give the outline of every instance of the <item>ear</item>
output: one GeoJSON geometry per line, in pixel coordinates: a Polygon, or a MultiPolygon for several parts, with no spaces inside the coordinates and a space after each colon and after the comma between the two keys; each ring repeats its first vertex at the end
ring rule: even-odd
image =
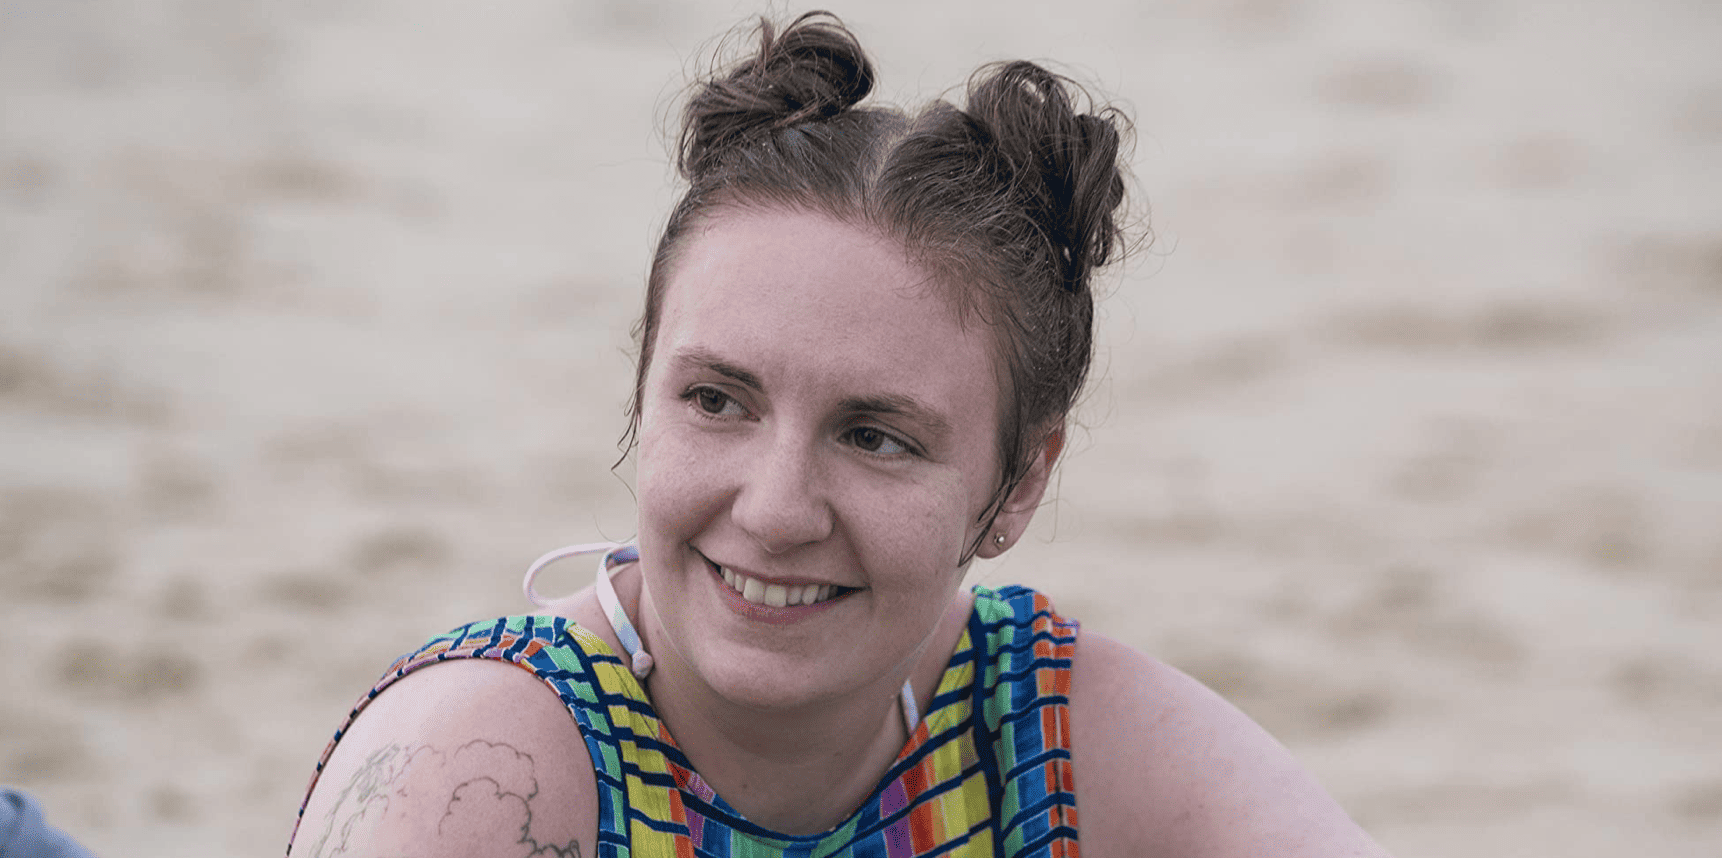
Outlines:
{"type": "Polygon", "coordinates": [[[1040,505],[1065,440],[1064,430],[1060,426],[1046,435],[1035,451],[1029,468],[1002,505],[988,533],[984,535],[976,556],[989,559],[1001,555],[1020,539],[1040,505]],[[1002,544],[997,538],[1000,534],[1004,537],[1002,544]]]}

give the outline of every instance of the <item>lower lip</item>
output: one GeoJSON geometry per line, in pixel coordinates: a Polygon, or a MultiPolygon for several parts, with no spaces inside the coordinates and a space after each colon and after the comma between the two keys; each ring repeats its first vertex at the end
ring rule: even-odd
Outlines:
{"type": "Polygon", "coordinates": [[[795,622],[828,610],[848,597],[848,593],[815,604],[778,607],[747,601],[742,595],[727,584],[713,563],[707,562],[707,567],[725,604],[741,616],[754,621],[770,624],[786,624],[795,622]]]}

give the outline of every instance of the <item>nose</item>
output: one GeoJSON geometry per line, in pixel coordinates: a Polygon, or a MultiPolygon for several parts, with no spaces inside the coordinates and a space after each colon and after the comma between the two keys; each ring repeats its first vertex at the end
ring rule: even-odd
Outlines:
{"type": "Polygon", "coordinates": [[[747,472],[741,476],[739,491],[732,508],[732,520],[770,554],[781,554],[800,546],[820,541],[830,536],[833,528],[833,513],[824,491],[817,455],[810,445],[786,438],[773,438],[762,445],[765,451],[744,466],[747,472]]]}

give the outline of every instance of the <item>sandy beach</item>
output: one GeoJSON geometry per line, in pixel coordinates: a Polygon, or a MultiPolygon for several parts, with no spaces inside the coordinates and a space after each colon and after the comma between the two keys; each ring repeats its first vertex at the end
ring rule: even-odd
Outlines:
{"type": "MultiPolygon", "coordinates": [[[[1307,0],[831,3],[875,53],[886,99],[930,97],[990,59],[1053,58],[1124,103],[1139,125],[1134,165],[1156,238],[1108,286],[1097,374],[1055,494],[1024,544],[971,577],[1046,589],[1065,613],[1201,677],[1277,734],[1396,856],[1722,855],[1722,5],[1701,0],[1419,3],[1307,0]]],[[[654,235],[673,197],[663,133],[681,88],[715,36],[761,7],[727,2],[232,2],[228,0],[0,0],[0,618],[10,643],[0,667],[0,780],[38,795],[52,820],[105,857],[280,855],[313,764],[345,711],[395,656],[461,621],[526,610],[519,574],[543,550],[632,534],[631,468],[614,465],[631,375],[629,336],[654,235]]],[[[545,592],[573,591],[588,573],[570,563],[540,579],[545,592]]]]}

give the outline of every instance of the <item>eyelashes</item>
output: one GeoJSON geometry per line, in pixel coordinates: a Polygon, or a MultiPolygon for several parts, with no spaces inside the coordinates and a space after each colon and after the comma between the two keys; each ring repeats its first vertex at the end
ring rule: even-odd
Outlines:
{"type": "Polygon", "coordinates": [[[852,445],[868,453],[887,456],[900,456],[914,453],[906,442],[876,427],[864,425],[852,428],[845,433],[845,437],[850,438],[852,445]],[[893,450],[884,450],[887,446],[896,448],[893,450]]]}

